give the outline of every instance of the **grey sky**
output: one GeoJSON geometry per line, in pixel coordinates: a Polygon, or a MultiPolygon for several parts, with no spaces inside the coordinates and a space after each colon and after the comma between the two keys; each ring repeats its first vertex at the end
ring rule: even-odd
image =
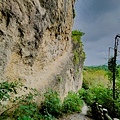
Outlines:
{"type": "MultiPolygon", "coordinates": [[[[84,43],[84,47],[87,57],[85,63],[85,65],[101,65],[107,63],[107,61],[106,59],[108,55],[108,49],[111,45],[112,48],[114,44],[114,38],[116,35],[116,34],[120,33],[120,0],[75,0],[77,1],[75,6],[76,12],[76,17],[74,21],[74,24],[73,29],[77,29],[82,31],[86,33],[85,34],[82,39],[83,43],[84,43]]],[[[120,58],[119,56],[118,59],[120,58]]]]}

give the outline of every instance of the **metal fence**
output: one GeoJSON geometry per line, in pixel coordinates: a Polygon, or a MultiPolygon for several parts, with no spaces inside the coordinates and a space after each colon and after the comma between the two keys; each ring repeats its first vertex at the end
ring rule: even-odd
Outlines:
{"type": "Polygon", "coordinates": [[[108,110],[102,107],[102,105],[97,104],[99,103],[94,103],[92,110],[93,118],[94,116],[95,120],[113,120],[108,114],[108,110]]]}

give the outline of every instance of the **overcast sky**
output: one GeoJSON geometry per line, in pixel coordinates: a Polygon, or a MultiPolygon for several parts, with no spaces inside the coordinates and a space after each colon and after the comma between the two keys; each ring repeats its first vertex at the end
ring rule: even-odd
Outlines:
{"type": "MultiPolygon", "coordinates": [[[[84,49],[86,53],[86,58],[85,65],[99,65],[106,64],[107,62],[108,53],[108,49],[111,45],[112,48],[114,45],[114,39],[117,34],[120,33],[120,0],[75,0],[77,1],[75,6],[76,12],[76,17],[74,20],[74,24],[73,29],[77,29],[82,31],[86,34],[82,37],[82,40],[84,45],[84,49]]],[[[119,59],[120,59],[119,55],[118,58],[119,59]]],[[[112,50],[111,53],[112,55],[112,50]]],[[[120,45],[120,42],[119,43],[120,45]]],[[[120,52],[120,49],[119,50],[120,52]]]]}

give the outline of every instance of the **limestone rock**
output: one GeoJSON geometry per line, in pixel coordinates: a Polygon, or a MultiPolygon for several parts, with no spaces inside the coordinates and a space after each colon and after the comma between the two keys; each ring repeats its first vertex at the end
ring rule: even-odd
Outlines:
{"type": "Polygon", "coordinates": [[[24,84],[29,87],[35,88],[40,91],[43,91],[47,88],[51,88],[59,91],[62,100],[70,90],[77,91],[81,87],[82,81],[82,68],[83,62],[79,67],[79,72],[76,76],[76,68],[73,63],[73,51],[72,47],[73,47],[71,40],[71,34],[73,22],[73,12],[74,0],[1,0],[0,3],[0,81],[8,80],[13,81],[17,79],[22,79],[24,84]]]}

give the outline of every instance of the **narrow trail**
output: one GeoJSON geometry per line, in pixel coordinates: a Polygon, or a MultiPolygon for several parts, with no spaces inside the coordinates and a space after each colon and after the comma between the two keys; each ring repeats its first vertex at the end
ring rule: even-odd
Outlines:
{"type": "Polygon", "coordinates": [[[58,119],[59,120],[95,120],[86,116],[87,114],[87,112],[88,108],[86,104],[84,102],[84,105],[82,109],[82,112],[80,113],[75,113],[70,115],[64,116],[63,117],[58,119]]]}

